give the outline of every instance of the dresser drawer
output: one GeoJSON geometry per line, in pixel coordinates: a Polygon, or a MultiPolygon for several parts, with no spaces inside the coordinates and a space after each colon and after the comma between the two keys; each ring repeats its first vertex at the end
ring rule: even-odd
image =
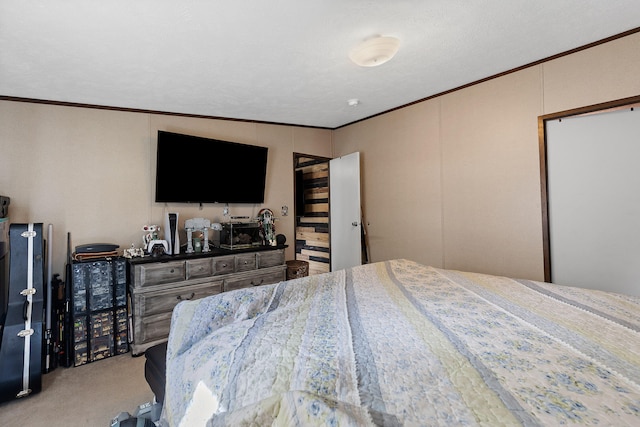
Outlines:
{"type": "Polygon", "coordinates": [[[167,283],[177,282],[185,280],[185,261],[170,261],[172,262],[145,264],[135,265],[135,282],[136,287],[145,287],[167,283]]]}
{"type": "Polygon", "coordinates": [[[232,274],[235,270],[235,256],[224,256],[222,257],[217,257],[213,258],[213,274],[217,275],[232,274]]]}
{"type": "Polygon", "coordinates": [[[201,258],[203,259],[187,260],[186,265],[187,279],[191,279],[207,277],[214,275],[214,270],[213,263],[211,258],[201,258]]]}
{"type": "Polygon", "coordinates": [[[139,346],[147,342],[167,338],[169,333],[172,314],[172,312],[169,312],[145,317],[143,320],[136,325],[134,336],[135,343],[139,346]]]}
{"type": "Polygon", "coordinates": [[[258,268],[264,268],[271,267],[284,264],[284,250],[274,250],[272,251],[267,251],[261,252],[257,254],[258,260],[258,268]]]}
{"type": "Polygon", "coordinates": [[[285,280],[285,268],[277,268],[272,271],[246,276],[242,278],[230,278],[224,281],[224,292],[244,288],[275,283],[285,280]]]}
{"type": "Polygon", "coordinates": [[[210,282],[194,285],[184,286],[157,291],[146,292],[136,295],[135,300],[135,314],[139,316],[145,316],[168,312],[170,313],[177,304],[184,300],[193,300],[220,293],[222,290],[222,281],[210,282]]]}
{"type": "Polygon", "coordinates": [[[254,270],[257,268],[256,263],[256,253],[249,253],[247,254],[240,254],[235,256],[235,272],[238,272],[254,270]]]}

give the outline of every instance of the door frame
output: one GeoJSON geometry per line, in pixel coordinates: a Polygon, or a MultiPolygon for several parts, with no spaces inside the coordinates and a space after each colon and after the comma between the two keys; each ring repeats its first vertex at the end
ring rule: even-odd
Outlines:
{"type": "MultiPolygon", "coordinates": [[[[307,245],[303,239],[299,239],[298,228],[300,223],[299,219],[302,215],[298,211],[298,204],[297,200],[299,188],[298,187],[297,170],[306,166],[321,165],[325,162],[328,172],[331,158],[294,152],[293,157],[294,200],[297,202],[294,205],[294,254],[296,260],[300,259],[310,263],[309,270],[310,274],[325,272],[330,271],[331,261],[331,249],[330,245],[331,231],[329,213],[330,181],[327,171],[327,194],[326,201],[327,205],[326,218],[326,227],[322,222],[311,226],[317,231],[321,233],[326,230],[326,240],[327,248],[321,247],[312,247],[312,245],[307,245]],[[299,160],[303,158],[313,160],[301,166],[299,160]],[[302,250],[304,250],[306,246],[310,246],[308,255],[301,255],[302,250]]],[[[322,215],[320,212],[311,215],[322,215]]],[[[325,217],[318,216],[320,219],[325,217]]]]}

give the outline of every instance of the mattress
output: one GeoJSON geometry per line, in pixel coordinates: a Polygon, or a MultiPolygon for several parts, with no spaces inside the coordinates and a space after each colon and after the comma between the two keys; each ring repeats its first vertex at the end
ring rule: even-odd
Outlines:
{"type": "Polygon", "coordinates": [[[526,280],[434,268],[406,260],[392,260],[274,284],[228,292],[200,300],[182,302],[174,309],[167,351],[167,384],[161,426],[218,425],[430,425],[640,425],[640,298],[526,280]]]}

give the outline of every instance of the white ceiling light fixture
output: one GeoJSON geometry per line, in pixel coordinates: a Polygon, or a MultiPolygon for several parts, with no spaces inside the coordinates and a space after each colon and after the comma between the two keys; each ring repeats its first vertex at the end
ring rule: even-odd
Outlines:
{"type": "Polygon", "coordinates": [[[401,41],[397,38],[392,36],[382,36],[378,35],[363,41],[352,50],[349,55],[350,59],[357,65],[365,67],[372,67],[382,65],[391,59],[397,52],[401,41]]]}

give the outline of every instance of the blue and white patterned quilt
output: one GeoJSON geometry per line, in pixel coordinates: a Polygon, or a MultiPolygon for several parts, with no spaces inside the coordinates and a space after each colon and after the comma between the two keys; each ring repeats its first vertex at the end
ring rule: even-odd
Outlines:
{"type": "Polygon", "coordinates": [[[640,426],[640,298],[537,282],[432,268],[405,260],[393,260],[280,283],[224,293],[204,299],[180,303],[174,310],[167,354],[167,384],[161,424],[166,426],[225,425],[333,426],[398,425],[486,425],[589,425],[612,426],[640,426]]]}

